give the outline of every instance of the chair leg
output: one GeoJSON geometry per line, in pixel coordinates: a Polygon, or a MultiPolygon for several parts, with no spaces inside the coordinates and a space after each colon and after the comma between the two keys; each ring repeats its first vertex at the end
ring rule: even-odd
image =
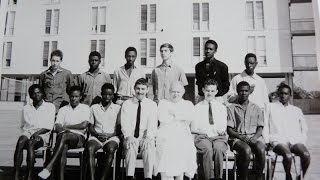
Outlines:
{"type": "Polygon", "coordinates": [[[234,154],[234,164],[233,168],[234,172],[234,180],[237,180],[237,173],[236,160],[236,154],[234,154]]]}
{"type": "Polygon", "coordinates": [[[117,179],[114,177],[116,177],[115,172],[116,174],[116,155],[117,151],[114,152],[113,166],[113,180],[117,179]]]}
{"type": "Polygon", "coordinates": [[[278,155],[276,155],[275,158],[273,169],[272,168],[271,180],[273,180],[274,176],[274,174],[277,162],[278,155]]]}
{"type": "Polygon", "coordinates": [[[79,154],[80,168],[80,180],[83,180],[83,171],[82,173],[83,166],[82,168],[83,164],[83,154],[81,151],[79,154]]]}
{"type": "Polygon", "coordinates": [[[228,180],[228,158],[227,153],[223,154],[225,155],[225,159],[226,159],[225,163],[225,167],[226,171],[225,169],[226,173],[226,180],[228,180]]]}

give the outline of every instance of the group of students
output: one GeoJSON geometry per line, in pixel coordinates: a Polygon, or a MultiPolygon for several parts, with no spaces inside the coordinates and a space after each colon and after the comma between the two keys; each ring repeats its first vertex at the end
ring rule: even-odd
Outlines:
{"type": "Polygon", "coordinates": [[[228,66],[214,57],[218,47],[217,43],[212,40],[208,40],[205,45],[205,59],[197,64],[195,68],[199,97],[195,106],[189,101],[182,99],[185,92],[184,87],[188,82],[183,70],[172,62],[173,46],[167,43],[160,46],[160,52],[163,62],[152,71],[151,79],[153,90],[154,100],[147,98],[148,90],[148,83],[142,70],[134,65],[137,54],[135,47],[128,47],[125,52],[126,64],[115,71],[113,81],[107,73],[100,70],[101,57],[99,53],[95,51],[89,54],[89,70],[79,76],[74,78],[69,70],[59,67],[63,57],[61,50],[56,50],[51,53],[51,65],[49,69],[40,74],[40,83],[30,86],[29,93],[32,102],[26,105],[23,110],[22,134],[18,140],[14,156],[14,165],[15,179],[19,179],[19,173],[23,158],[23,149],[27,149],[27,179],[32,179],[35,160],[35,150],[47,144],[52,128],[58,134],[52,157],[38,176],[46,180],[51,174],[57,175],[56,179],[64,179],[64,169],[66,162],[66,156],[68,149],[85,147],[83,173],[93,180],[95,176],[95,152],[102,148],[106,154],[101,179],[109,178],[114,153],[123,142],[127,179],[133,179],[134,175],[137,155],[141,153],[144,166],[144,176],[147,180],[160,173],[163,180],[182,180],[184,176],[192,178],[197,170],[197,153],[201,154],[204,179],[222,179],[223,171],[223,157],[229,146],[231,150],[236,150],[238,175],[241,180],[248,180],[248,169],[251,153],[255,155],[255,179],[262,179],[265,162],[266,144],[270,144],[274,152],[282,156],[287,179],[293,179],[290,171],[292,160],[292,152],[300,157],[304,176],[310,163],[310,155],[305,145],[307,128],[301,109],[288,103],[293,90],[287,85],[281,84],[278,88],[279,102],[269,103],[267,90],[264,80],[254,72],[257,62],[256,56],[249,52],[245,58],[245,70],[231,80],[231,87],[229,81],[228,66]]]}

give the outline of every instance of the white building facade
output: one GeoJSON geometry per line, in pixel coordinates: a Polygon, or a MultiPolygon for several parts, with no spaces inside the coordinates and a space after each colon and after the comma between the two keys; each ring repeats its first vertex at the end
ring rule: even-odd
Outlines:
{"type": "MultiPolygon", "coordinates": [[[[174,47],[174,61],[183,68],[188,77],[189,83],[187,90],[190,99],[194,99],[194,73],[194,65],[203,60],[203,46],[206,40],[211,39],[216,40],[219,46],[216,54],[216,58],[226,63],[232,76],[243,71],[244,67],[244,56],[249,52],[257,53],[259,65],[256,71],[266,78],[270,90],[274,90],[277,82],[284,79],[291,85],[294,69],[293,62],[293,55],[299,47],[291,41],[300,41],[299,38],[292,40],[290,14],[291,7],[288,0],[227,0],[220,1],[204,0],[84,0],[52,0],[28,1],[2,0],[1,4],[2,14],[5,20],[1,22],[1,27],[3,46],[1,50],[2,60],[2,77],[35,82],[39,74],[50,66],[50,52],[55,49],[63,50],[64,56],[62,66],[71,70],[73,74],[80,74],[88,69],[88,55],[93,50],[99,51],[103,57],[103,69],[110,74],[118,67],[125,63],[124,52],[129,45],[137,48],[138,54],[136,65],[144,68],[146,73],[150,74],[153,68],[162,62],[159,51],[160,44],[169,43],[174,47]],[[277,77],[278,81],[272,79],[277,77]]],[[[24,92],[26,88],[15,87],[7,80],[2,80],[1,100],[11,100],[16,98],[8,94],[9,91],[23,89],[24,92]]],[[[315,40],[307,40],[307,45],[315,40]]],[[[302,52],[309,54],[316,54],[313,52],[302,52]]]]}

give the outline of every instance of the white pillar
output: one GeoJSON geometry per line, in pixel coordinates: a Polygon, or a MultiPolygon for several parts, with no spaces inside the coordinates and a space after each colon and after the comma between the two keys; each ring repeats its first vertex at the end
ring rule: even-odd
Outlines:
{"type": "Polygon", "coordinates": [[[314,0],[312,1],[313,5],[314,19],[315,28],[316,44],[316,51],[317,61],[318,69],[319,79],[320,77],[320,46],[320,0],[314,0]]]}

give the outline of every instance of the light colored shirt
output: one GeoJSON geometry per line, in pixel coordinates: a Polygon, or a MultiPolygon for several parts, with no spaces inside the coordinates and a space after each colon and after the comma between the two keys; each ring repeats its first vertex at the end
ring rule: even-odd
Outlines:
{"type": "MultiPolygon", "coordinates": [[[[89,122],[90,116],[90,109],[88,105],[79,103],[79,105],[74,108],[69,104],[61,108],[58,112],[57,118],[55,124],[61,124],[62,126],[73,125],[79,124],[84,122],[87,121],[89,122]]],[[[86,129],[81,130],[75,129],[71,131],[73,132],[84,136],[85,136],[86,129]]]]}
{"type": "Polygon", "coordinates": [[[116,126],[119,122],[118,121],[118,117],[120,110],[121,107],[118,105],[111,103],[111,104],[106,110],[101,103],[99,104],[95,104],[91,106],[90,111],[91,109],[90,123],[94,125],[94,129],[99,133],[107,133],[111,134],[116,132],[116,126]]]}
{"type": "Polygon", "coordinates": [[[154,97],[154,100],[169,99],[170,95],[170,94],[169,90],[170,86],[173,82],[180,81],[183,86],[189,85],[185,74],[182,68],[179,67],[173,64],[162,64],[158,66],[152,71],[152,78],[151,76],[152,81],[154,97]]]}
{"type": "Polygon", "coordinates": [[[266,106],[269,102],[268,94],[268,90],[264,79],[259,76],[255,73],[252,76],[248,75],[244,70],[242,73],[237,75],[233,78],[232,78],[229,92],[228,94],[232,96],[230,97],[233,97],[237,95],[236,87],[239,82],[244,81],[248,82],[251,85],[249,86],[254,86],[254,90],[253,91],[249,96],[249,100],[254,103],[258,105],[260,108],[264,110],[266,106]]]}
{"type": "MultiPolygon", "coordinates": [[[[157,130],[157,104],[151,100],[147,98],[144,98],[141,103],[140,125],[139,135],[138,139],[145,138],[154,138],[157,130]]],[[[122,104],[121,113],[121,129],[124,136],[126,138],[130,136],[134,136],[135,129],[136,125],[138,104],[138,100],[137,98],[133,98],[126,101],[122,104]]]]}
{"type": "Polygon", "coordinates": [[[237,132],[242,135],[245,135],[252,136],[256,133],[257,129],[257,127],[262,126],[263,128],[264,124],[264,118],[263,113],[259,106],[249,101],[249,103],[246,110],[244,110],[240,104],[238,102],[234,103],[227,107],[227,115],[228,113],[227,120],[227,126],[232,128],[237,132]]]}
{"type": "Polygon", "coordinates": [[[54,104],[43,101],[41,105],[40,105],[37,110],[33,105],[34,104],[30,103],[24,106],[23,111],[23,117],[21,125],[22,131],[31,131],[34,133],[42,128],[50,130],[53,129],[54,125],[55,115],[55,108],[54,104]]]}
{"type": "Polygon", "coordinates": [[[307,125],[303,114],[300,108],[297,107],[290,104],[287,106],[282,105],[279,101],[275,103],[270,103],[267,108],[267,116],[269,117],[270,129],[270,142],[274,145],[281,143],[290,143],[292,144],[301,143],[305,144],[307,139],[307,125]]]}
{"type": "Polygon", "coordinates": [[[161,100],[158,107],[158,118],[160,122],[160,127],[164,125],[172,123],[175,121],[179,122],[180,123],[179,121],[186,121],[188,125],[189,124],[194,120],[194,114],[193,109],[194,111],[194,105],[189,101],[181,99],[180,101],[175,103],[168,100],[161,100]]]}
{"type": "Polygon", "coordinates": [[[101,97],[101,88],[103,84],[108,83],[112,83],[112,81],[109,74],[106,73],[100,70],[99,70],[95,77],[94,78],[94,74],[93,74],[88,71],[80,75],[76,84],[81,87],[82,93],[82,98],[83,98],[81,102],[90,106],[94,98],[99,97],[101,97]]]}
{"type": "Polygon", "coordinates": [[[129,76],[125,68],[125,65],[114,71],[113,85],[114,84],[116,90],[114,91],[120,96],[126,96],[133,97],[134,93],[134,86],[136,81],[141,78],[145,78],[145,74],[142,69],[134,67],[132,70],[131,75],[129,76]]]}
{"type": "Polygon", "coordinates": [[[214,124],[210,124],[209,121],[209,104],[207,100],[204,100],[196,104],[194,114],[195,118],[194,122],[191,127],[193,132],[197,132],[206,134],[208,137],[212,137],[216,136],[221,135],[226,132],[227,126],[227,110],[225,106],[220,102],[216,100],[212,100],[211,103],[212,115],[214,124]]]}

